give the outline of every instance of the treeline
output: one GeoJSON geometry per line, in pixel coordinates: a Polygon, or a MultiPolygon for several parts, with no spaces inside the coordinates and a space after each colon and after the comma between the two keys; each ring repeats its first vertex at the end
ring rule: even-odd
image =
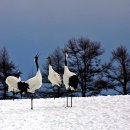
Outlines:
{"type": "MultiPolygon", "coordinates": [[[[130,55],[126,47],[122,45],[118,47],[114,50],[111,53],[110,59],[108,62],[104,63],[101,57],[105,52],[100,43],[96,41],[92,41],[87,38],[82,37],[78,39],[72,39],[68,41],[64,48],[56,48],[52,54],[50,54],[50,55],[52,59],[52,65],[56,72],[57,71],[62,77],[64,70],[64,50],[67,50],[69,53],[69,65],[70,70],[76,73],[79,79],[79,84],[78,91],[81,92],[81,93],[83,97],[88,96],[103,94],[104,93],[100,93],[104,90],[106,90],[106,91],[110,89],[118,94],[127,95],[125,94],[130,94],[130,55]]],[[[48,64],[47,62],[44,66],[43,70],[43,81],[45,82],[49,81],[47,80],[48,74],[48,64]]]]}
{"type": "MultiPolygon", "coordinates": [[[[64,48],[57,48],[48,56],[51,56],[52,61],[52,65],[55,71],[59,73],[62,76],[64,72],[64,50],[67,50],[69,53],[69,57],[68,66],[70,70],[76,73],[79,79],[78,91],[83,97],[102,94],[103,89],[104,90],[108,90],[110,89],[118,94],[127,95],[125,94],[130,94],[130,55],[126,47],[122,45],[114,49],[111,53],[111,54],[110,58],[108,62],[104,63],[102,57],[105,52],[100,43],[96,41],[91,41],[91,40],[87,38],[82,37],[78,39],[72,39],[68,41],[64,48]]],[[[3,97],[6,98],[6,92],[7,86],[6,88],[5,80],[8,75],[14,75],[18,70],[15,64],[10,59],[8,52],[5,47],[0,50],[0,90],[3,90],[3,97]]],[[[45,83],[49,82],[48,79],[48,63],[46,59],[46,63],[43,66],[43,83],[45,83]]],[[[60,91],[58,88],[58,96],[60,96],[60,91]]]]}

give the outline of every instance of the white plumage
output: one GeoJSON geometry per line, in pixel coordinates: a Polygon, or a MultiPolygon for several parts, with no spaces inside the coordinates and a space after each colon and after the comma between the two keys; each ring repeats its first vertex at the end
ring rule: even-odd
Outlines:
{"type": "Polygon", "coordinates": [[[48,57],[49,65],[49,73],[48,78],[49,80],[52,84],[52,86],[56,85],[60,87],[62,82],[61,79],[60,75],[52,68],[51,63],[51,59],[52,58],[48,57]]]}
{"type": "MultiPolygon", "coordinates": [[[[24,88],[27,83],[28,87],[28,88],[27,92],[34,93],[35,93],[35,90],[39,89],[42,85],[42,77],[38,63],[38,55],[39,57],[38,53],[34,58],[34,61],[36,65],[37,71],[35,76],[31,78],[24,82],[26,83],[24,84],[23,85],[24,88]]],[[[22,88],[22,87],[21,86],[21,88],[22,88]]]]}
{"type": "Polygon", "coordinates": [[[18,87],[23,94],[24,92],[27,93],[25,92],[35,93],[35,90],[39,89],[42,85],[42,77],[38,63],[38,55],[36,55],[34,59],[36,65],[37,71],[35,76],[31,78],[26,81],[23,81],[19,82],[18,86],[19,85],[18,87]]]}
{"type": "Polygon", "coordinates": [[[35,90],[39,89],[42,85],[42,76],[40,70],[39,68],[35,76],[31,78],[24,82],[27,83],[29,86],[28,92],[33,93],[35,93],[35,90]]]}
{"type": "Polygon", "coordinates": [[[48,78],[49,80],[52,84],[52,86],[56,85],[60,87],[61,83],[61,78],[59,74],[53,70],[52,66],[50,64],[49,66],[49,73],[48,78]]]}
{"type": "Polygon", "coordinates": [[[71,89],[69,90],[75,91],[72,85],[71,87],[69,84],[69,78],[73,76],[73,75],[77,75],[75,73],[71,72],[70,71],[67,66],[64,66],[64,71],[63,78],[63,82],[66,88],[66,90],[71,89]]]}
{"type": "Polygon", "coordinates": [[[19,92],[18,86],[18,82],[20,82],[21,81],[20,72],[18,73],[18,77],[12,76],[8,76],[5,81],[5,82],[8,86],[8,92],[15,92],[15,93],[19,92]]]}

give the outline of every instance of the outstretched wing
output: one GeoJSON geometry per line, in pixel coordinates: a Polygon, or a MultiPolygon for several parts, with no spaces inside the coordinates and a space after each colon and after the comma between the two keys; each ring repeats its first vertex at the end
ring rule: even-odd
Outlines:
{"type": "Polygon", "coordinates": [[[53,74],[55,78],[55,79],[59,85],[63,82],[62,81],[60,75],[56,72],[54,70],[53,74]]]}
{"type": "Polygon", "coordinates": [[[13,91],[18,92],[19,90],[17,84],[17,83],[21,81],[21,79],[19,78],[17,78],[13,76],[9,76],[5,79],[7,80],[5,81],[8,86],[8,92],[13,91]]]}

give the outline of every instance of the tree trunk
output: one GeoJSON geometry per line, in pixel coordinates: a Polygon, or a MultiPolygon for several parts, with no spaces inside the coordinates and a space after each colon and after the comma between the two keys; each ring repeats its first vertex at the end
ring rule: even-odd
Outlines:
{"type": "Polygon", "coordinates": [[[82,92],[82,97],[86,97],[86,92],[82,92]]]}
{"type": "Polygon", "coordinates": [[[123,87],[123,95],[127,95],[127,91],[126,86],[125,84],[123,87]]]}
{"type": "Polygon", "coordinates": [[[86,97],[86,95],[85,86],[82,86],[82,97],[86,97]]]}

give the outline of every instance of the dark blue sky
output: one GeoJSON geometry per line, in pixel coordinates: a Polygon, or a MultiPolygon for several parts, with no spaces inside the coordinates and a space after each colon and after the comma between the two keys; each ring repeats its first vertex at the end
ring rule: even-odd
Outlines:
{"type": "Polygon", "coordinates": [[[33,68],[35,71],[35,66],[33,60],[33,56],[38,52],[40,53],[40,57],[39,61],[41,66],[45,61],[45,57],[50,53],[57,47],[62,47],[66,44],[69,39],[74,38],[78,38],[82,36],[87,37],[91,40],[101,42],[102,45],[106,52],[104,56],[107,60],[110,56],[110,52],[118,46],[122,44],[126,46],[130,52],[130,0],[1,0],[0,3],[0,49],[4,46],[8,49],[10,57],[21,70],[26,78],[33,68]]]}

